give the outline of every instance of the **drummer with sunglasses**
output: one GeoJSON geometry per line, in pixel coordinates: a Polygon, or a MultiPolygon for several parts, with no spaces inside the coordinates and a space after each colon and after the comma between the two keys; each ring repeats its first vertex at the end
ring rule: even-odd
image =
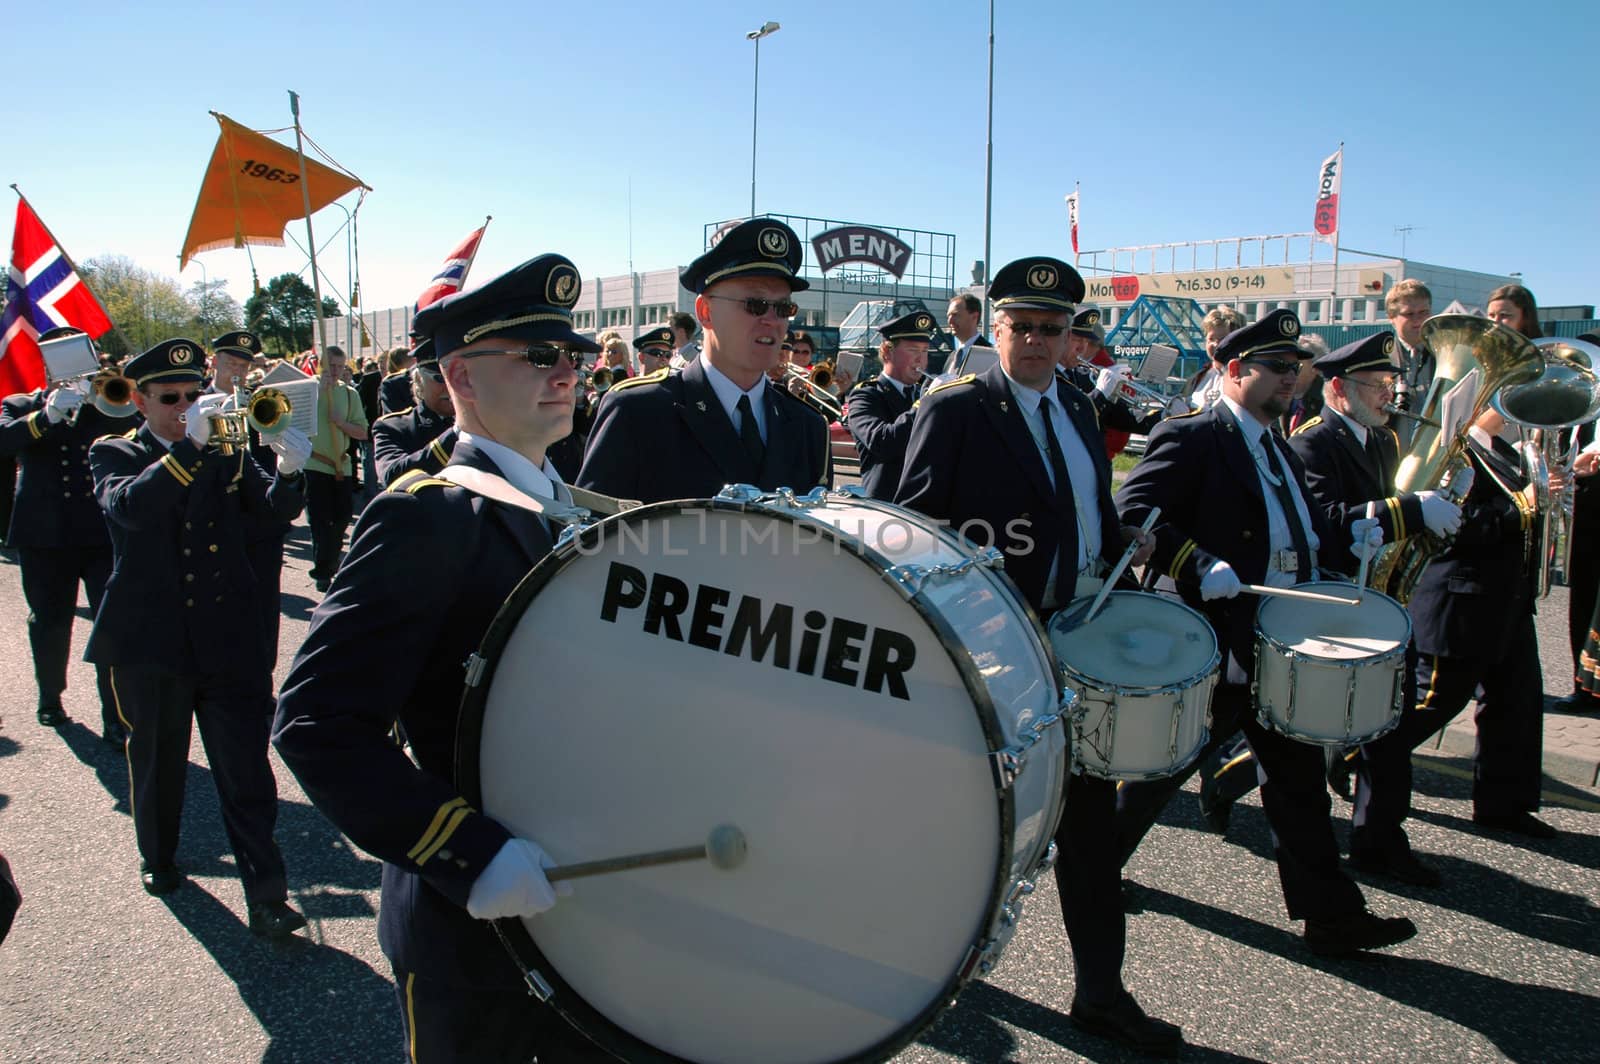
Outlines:
{"type": "Polygon", "coordinates": [[[542,869],[552,864],[535,840],[515,838],[505,826],[471,807],[455,785],[457,719],[467,662],[519,580],[549,553],[572,498],[545,452],[571,431],[579,362],[599,347],[572,330],[572,309],[582,288],[579,274],[568,258],[549,253],[524,263],[478,288],[435,302],[416,315],[414,329],[430,337],[455,413],[457,439],[448,463],[435,475],[410,470],[371,502],[358,521],[347,557],[314,616],[279,699],[275,744],[313,802],[356,845],[385,861],[378,938],[393,967],[407,1059],[426,1061],[609,1060],[532,995],[489,920],[535,916],[558,901],[542,869]],[[410,743],[410,756],[389,738],[397,721],[410,743]],[[427,579],[402,579],[420,564],[427,565],[427,579]]]}
{"type": "Polygon", "coordinates": [[[372,428],[375,463],[380,481],[386,488],[407,472],[419,469],[431,475],[439,472],[449,460],[458,436],[452,402],[432,341],[423,338],[413,350],[417,361],[410,371],[414,405],[379,417],[372,428]]]}
{"type": "Polygon", "coordinates": [[[273,839],[278,799],[267,747],[272,717],[271,674],[260,597],[271,590],[253,569],[250,549],[303,509],[303,467],[311,452],[304,433],[275,438],[276,474],[266,474],[244,448],[227,455],[211,443],[212,425],[200,401],[205,365],[202,345],[184,338],[164,341],[128,362],[125,372],[136,384],[132,399],[147,421],[135,431],[99,439],[89,450],[96,495],[112,536],[115,563],[87,645],[87,660],[107,666],[119,713],[129,734],[126,746],[133,816],[144,890],[158,896],[178,889],[184,881],[176,860],[192,725],[197,720],[247,901],[249,929],[260,936],[286,937],[306,923],[288,904],[284,861],[273,839]]]}
{"type": "Polygon", "coordinates": [[[1250,684],[1254,662],[1254,622],[1260,599],[1244,592],[1244,583],[1285,587],[1317,578],[1317,567],[1354,568],[1353,543],[1371,553],[1383,540],[1377,520],[1361,518],[1346,528],[1332,524],[1308,487],[1302,462],[1269,426],[1289,408],[1304,353],[1299,346],[1300,322],[1292,312],[1279,309],[1223,338],[1216,354],[1224,375],[1219,401],[1203,411],[1162,421],[1151,434],[1147,453],[1120,490],[1116,499],[1124,521],[1143,521],[1154,506],[1160,508],[1153,565],[1176,581],[1179,594],[1211,622],[1225,656],[1223,673],[1213,695],[1211,738],[1194,764],[1163,780],[1124,783],[1117,795],[1117,828],[1123,861],[1130,856],[1166,804],[1207,755],[1242,729],[1264,775],[1263,805],[1272,828],[1282,887],[1290,919],[1305,921],[1305,942],[1314,954],[1341,955],[1392,945],[1412,937],[1417,929],[1408,918],[1380,918],[1366,909],[1362,893],[1340,865],[1321,748],[1264,728],[1257,720],[1250,684]]]}
{"type": "Polygon", "coordinates": [[[767,378],[780,359],[781,347],[797,307],[790,296],[810,286],[799,274],[803,251],[795,232],[775,218],[756,218],[738,225],[684,271],[680,283],[696,295],[695,316],[706,332],[700,356],[680,371],[661,371],[613,385],[601,403],[578,480],[579,485],[608,495],[644,501],[712,497],[727,484],[751,484],[767,491],[786,486],[802,493],[829,480],[829,433],[822,417],[767,378]]]}
{"type": "MultiPolygon", "coordinates": [[[[996,272],[991,287],[998,361],[986,370],[930,388],[913,419],[896,501],[947,524],[978,546],[994,546],[1005,555],[1004,567],[1028,603],[1043,616],[1096,589],[1131,540],[1140,544],[1132,563],[1141,564],[1151,549],[1147,533],[1120,526],[1110,493],[1111,470],[1091,400],[1055,370],[1070,344],[1069,328],[1086,286],[1080,275],[1062,260],[1039,256],[1014,261],[996,272]]],[[[1056,843],[1060,851],[1057,882],[1075,966],[1075,991],[1069,1015],[1077,1026],[1149,1053],[1174,1054],[1184,1044],[1179,1027],[1147,1016],[1121,982],[1126,939],[1114,826],[1116,784],[1082,773],[1069,778],[1056,843]]]]}

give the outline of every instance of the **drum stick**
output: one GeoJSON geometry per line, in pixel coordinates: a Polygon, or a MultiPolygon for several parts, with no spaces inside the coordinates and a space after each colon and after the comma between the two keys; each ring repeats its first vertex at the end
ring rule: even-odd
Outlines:
{"type": "Polygon", "coordinates": [[[1243,584],[1241,590],[1250,593],[1258,595],[1285,597],[1345,606],[1357,606],[1361,604],[1359,599],[1352,599],[1289,588],[1282,588],[1263,585],[1243,584]]]}
{"type": "MultiPolygon", "coordinates": [[[[1360,556],[1360,564],[1356,580],[1357,590],[1357,602],[1364,600],[1365,581],[1367,577],[1370,555],[1369,550],[1363,549],[1360,556]]],[[[1375,516],[1375,502],[1369,501],[1366,507],[1366,517],[1372,520],[1375,516]]]]}
{"type": "MultiPolygon", "coordinates": [[[[1081,624],[1086,624],[1092,621],[1105,602],[1109,594],[1130,563],[1133,556],[1139,548],[1139,540],[1135,539],[1129,543],[1091,605],[1081,624]]],[[[1161,508],[1157,506],[1152,508],[1140,528],[1141,533],[1149,533],[1161,512],[1161,508]]]]}
{"type": "Polygon", "coordinates": [[[545,870],[546,880],[554,882],[641,868],[706,859],[716,868],[726,870],[742,865],[747,853],[747,843],[743,832],[735,826],[724,824],[713,828],[704,843],[696,846],[638,853],[554,867],[545,870]]]}

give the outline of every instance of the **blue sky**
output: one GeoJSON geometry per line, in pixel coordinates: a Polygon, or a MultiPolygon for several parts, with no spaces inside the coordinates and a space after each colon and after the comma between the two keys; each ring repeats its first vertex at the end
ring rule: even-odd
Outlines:
{"type": "MultiPolygon", "coordinates": [[[[14,5],[0,40],[15,116],[0,156],[0,185],[16,181],[74,258],[117,252],[176,277],[177,253],[217,131],[212,108],[258,130],[289,125],[287,89],[300,93],[306,131],[374,189],[359,213],[363,301],[369,310],[411,301],[459,239],[492,213],[474,281],[549,249],[570,255],[587,277],[627,270],[631,183],[632,263],[640,270],[685,263],[699,250],[702,224],[749,210],[752,47],[743,34],[771,18],[783,28],[762,43],[757,209],[956,233],[959,280],[983,248],[987,2],[796,2],[386,4],[277,3],[264,8],[171,1],[154,8],[118,3],[14,5]]],[[[1043,252],[1069,256],[1063,195],[1081,182],[1083,249],[1309,230],[1318,163],[1345,141],[1343,247],[1398,253],[1404,225],[1410,258],[1485,272],[1520,271],[1543,305],[1600,302],[1595,63],[1600,26],[1587,3],[1383,3],[1085,4],[1000,0],[997,5],[993,261],[1043,252]]],[[[249,292],[246,253],[222,249],[199,260],[242,301],[249,292]]],[[[304,263],[292,250],[255,249],[262,279],[304,263]]],[[[342,287],[347,259],[341,235],[321,265],[342,287]]],[[[344,215],[331,207],[314,218],[320,235],[331,234],[344,215]]]]}

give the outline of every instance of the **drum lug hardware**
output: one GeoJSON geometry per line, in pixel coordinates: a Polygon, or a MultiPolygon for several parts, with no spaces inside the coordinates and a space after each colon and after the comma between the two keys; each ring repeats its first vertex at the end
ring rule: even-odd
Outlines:
{"type": "Polygon", "coordinates": [[[715,500],[742,503],[752,503],[761,500],[764,493],[757,487],[747,484],[727,484],[715,496],[715,500]]]}
{"type": "Polygon", "coordinates": [[[1035,880],[1054,867],[1059,855],[1057,844],[1052,840],[1048,845],[1042,857],[1030,874],[1035,880]]]}
{"type": "Polygon", "coordinates": [[[465,663],[465,682],[467,687],[476,687],[481,680],[485,669],[488,663],[487,659],[474,652],[468,658],[465,663]]]}
{"type": "Polygon", "coordinates": [[[1060,714],[1051,714],[1039,718],[1026,730],[1018,734],[1018,743],[990,753],[991,768],[995,777],[997,788],[1002,790],[1010,788],[1026,766],[1028,752],[1042,740],[1045,732],[1052,727],[1063,723],[1060,714]]]}
{"type": "Polygon", "coordinates": [[[836,498],[860,499],[868,497],[865,488],[858,484],[849,484],[835,489],[831,495],[836,498]]]}
{"type": "Polygon", "coordinates": [[[925,566],[912,564],[891,566],[885,573],[909,598],[919,594],[924,584],[933,579],[962,576],[976,568],[1003,568],[1004,556],[999,550],[989,547],[956,563],[925,566]]]}

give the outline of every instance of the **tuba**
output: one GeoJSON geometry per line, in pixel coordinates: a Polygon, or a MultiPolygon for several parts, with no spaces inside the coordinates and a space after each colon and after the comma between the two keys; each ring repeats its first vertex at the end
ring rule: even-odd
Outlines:
{"type": "Polygon", "coordinates": [[[1544,337],[1533,342],[1544,361],[1543,371],[1535,380],[1505,388],[1491,400],[1491,405],[1510,421],[1533,426],[1527,456],[1540,524],[1537,551],[1538,564],[1536,594],[1541,598],[1547,597],[1560,572],[1563,584],[1571,568],[1571,531],[1576,488],[1571,471],[1578,452],[1571,435],[1563,445],[1559,429],[1572,428],[1593,419],[1600,411],[1600,382],[1592,368],[1600,362],[1600,347],[1583,341],[1544,337]],[[1560,470],[1564,486],[1557,497],[1552,490],[1552,471],[1560,470]]]}
{"type": "MultiPolygon", "coordinates": [[[[1516,331],[1480,317],[1468,315],[1436,315],[1423,324],[1423,340],[1435,358],[1435,375],[1421,410],[1411,449],[1402,457],[1395,482],[1398,492],[1436,490],[1458,504],[1469,490],[1471,465],[1467,455],[1466,432],[1503,389],[1536,381],[1544,373],[1544,358],[1532,342],[1516,331]]],[[[1443,538],[1424,532],[1383,545],[1372,567],[1368,585],[1403,604],[1408,602],[1427,563],[1450,545],[1443,538]]],[[[1538,403],[1518,403],[1518,415],[1506,415],[1521,424],[1537,424],[1522,419],[1542,414],[1538,403]]]]}

